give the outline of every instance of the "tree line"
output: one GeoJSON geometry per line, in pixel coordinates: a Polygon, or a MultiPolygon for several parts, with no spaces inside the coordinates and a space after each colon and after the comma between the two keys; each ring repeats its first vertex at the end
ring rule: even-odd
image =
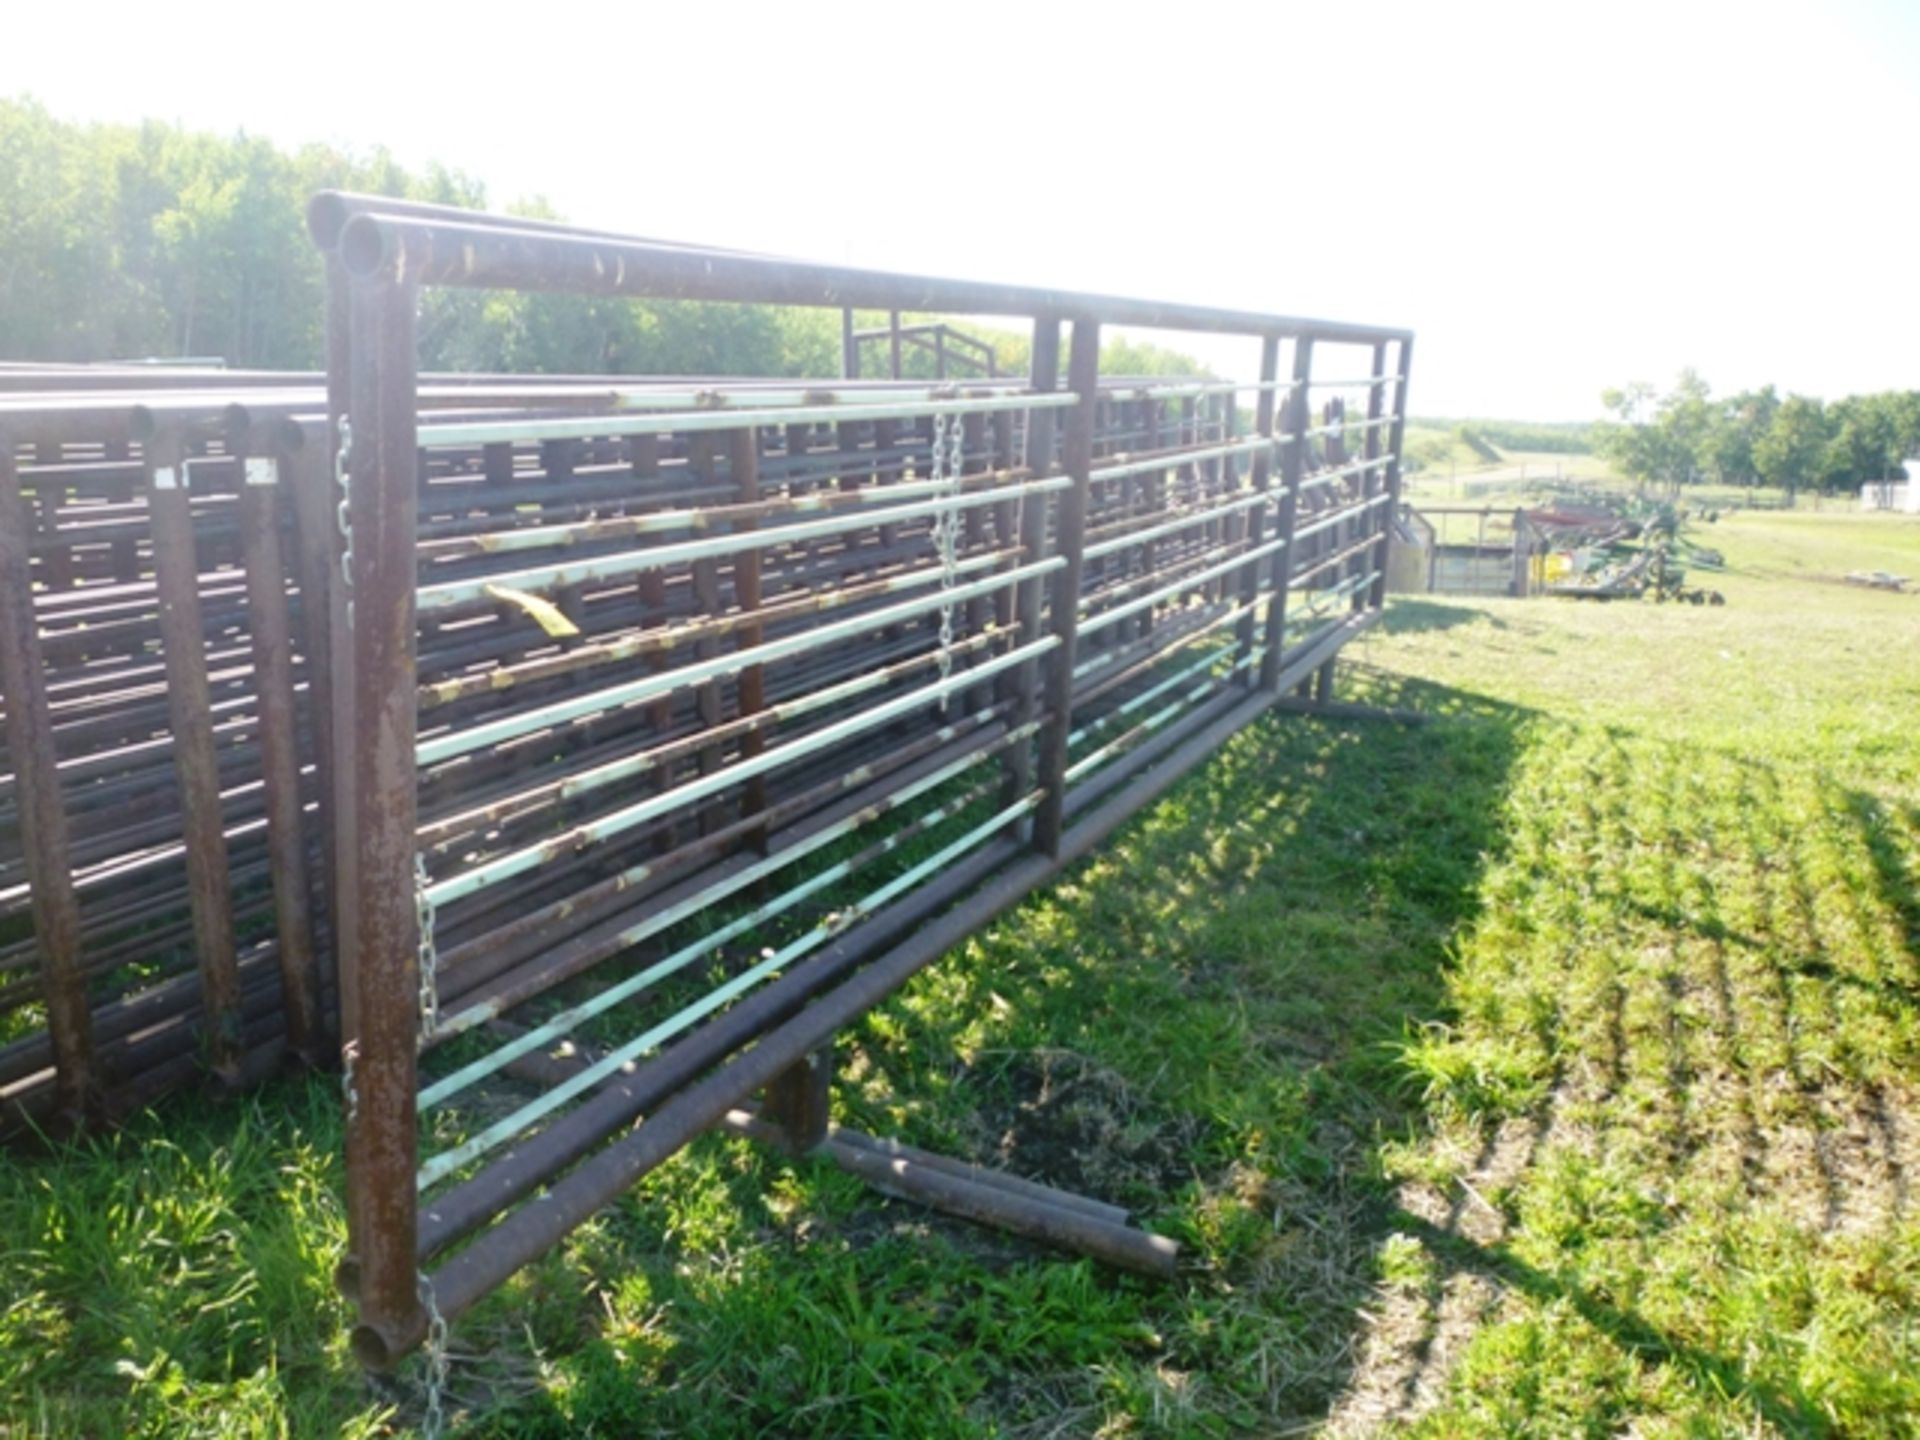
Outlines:
{"type": "Polygon", "coordinates": [[[1902,459],[1920,453],[1920,391],[1891,391],[1827,401],[1796,394],[1780,395],[1772,385],[1719,397],[1698,373],[1689,369],[1663,394],[1645,381],[1603,392],[1608,417],[1594,428],[1595,449],[1623,474],[1641,483],[1675,490],[1687,483],[1708,482],[1738,486],[1769,485],[1794,493],[1802,489],[1837,491],[1898,477],[1902,459]]]}
{"type": "Polygon", "coordinates": [[[1498,449],[1567,454],[1590,454],[1593,443],[1591,423],[1582,421],[1562,422],[1535,422],[1472,418],[1415,417],[1408,423],[1424,428],[1448,430],[1470,446],[1490,445],[1498,449]]]}
{"type": "MultiPolygon", "coordinates": [[[[63,122],[34,101],[0,99],[0,359],[75,362],[191,357],[219,358],[231,367],[312,370],[324,366],[323,267],[305,228],[305,205],[315,191],[336,188],[487,209],[488,189],[474,177],[437,165],[411,173],[382,149],[360,156],[319,144],[284,150],[258,137],[212,135],[151,121],[136,126],[63,122]]],[[[828,310],[438,289],[425,295],[419,333],[423,368],[507,372],[829,377],[840,373],[840,314],[828,310]]],[[[1194,374],[1205,369],[1177,352],[1115,338],[1102,352],[1108,373],[1194,374]]],[[[1029,348],[1027,335],[969,323],[968,330],[993,345],[1003,372],[1024,374],[1029,348]]],[[[934,357],[909,346],[902,369],[913,378],[932,378],[934,357]]],[[[538,198],[507,204],[508,213],[562,219],[538,198]]],[[[879,374],[885,346],[868,350],[867,374],[879,374]]],[[[885,324],[884,314],[861,314],[860,326],[885,324]]]]}

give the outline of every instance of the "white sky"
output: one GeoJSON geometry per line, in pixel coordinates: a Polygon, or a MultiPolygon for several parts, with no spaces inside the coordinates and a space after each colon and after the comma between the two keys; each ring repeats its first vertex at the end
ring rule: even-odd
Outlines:
{"type": "MultiPolygon", "coordinates": [[[[1415,412],[1586,419],[1604,386],[1699,367],[1719,391],[1766,383],[1820,395],[1920,385],[1920,4],[1420,3],[884,4],[412,5],[62,5],[13,0],[0,47],[0,95],[32,94],[62,118],[165,121],[361,149],[384,143],[409,168],[435,159],[484,179],[496,204],[536,193],[582,224],[858,264],[1410,326],[1417,330],[1415,412]]],[[[1242,351],[1202,340],[1187,347],[1241,374],[1242,351]]]]}

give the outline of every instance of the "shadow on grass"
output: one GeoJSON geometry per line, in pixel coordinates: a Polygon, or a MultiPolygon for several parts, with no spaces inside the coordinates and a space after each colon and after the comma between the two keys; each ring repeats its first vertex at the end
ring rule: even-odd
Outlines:
{"type": "Polygon", "coordinates": [[[1820,1268],[1834,1254],[1878,1243],[1908,1212],[1910,1099],[1900,1076],[1914,1050],[1912,828],[1904,815],[1817,772],[1623,730],[1552,733],[1542,744],[1569,746],[1550,766],[1529,766],[1494,939],[1464,938],[1455,987],[1463,1018],[1438,1044],[1479,1046],[1420,1062],[1436,1082],[1436,1132],[1419,1146],[1395,1230],[1440,1263],[1432,1273],[1403,1266],[1375,1336],[1385,1361],[1342,1409],[1372,1425],[1428,1419],[1433,1434],[1551,1431],[1583,1411],[1611,1431],[1642,1410],[1699,1406],[1796,1434],[1896,1432],[1856,1428],[1894,1389],[1876,1336],[1899,1325],[1900,1292],[1886,1290],[1884,1317],[1858,1314],[1853,1272],[1820,1268]],[[1474,1095],[1467,1060],[1532,1053],[1537,1099],[1474,1095]],[[1817,1309],[1823,1350],[1819,1365],[1764,1343],[1797,1325],[1798,1305],[1817,1309]],[[1754,1314],[1748,1279],[1814,1273],[1807,1295],[1754,1314]],[[1500,1303],[1507,1333],[1472,1351],[1469,1374],[1449,1385],[1470,1339],[1500,1303]],[[1556,1310],[1575,1313],[1601,1340],[1542,1339],[1556,1310]],[[1669,1365],[1686,1390],[1650,1403],[1636,1385],[1669,1365]],[[1661,1288],[1660,1275],[1690,1275],[1684,1296],[1661,1288]],[[1578,897],[1578,930],[1552,926],[1578,897]],[[1526,1042],[1539,1014],[1549,1031],[1526,1042]]]}
{"type": "Polygon", "coordinates": [[[1760,1384],[1736,1361],[1678,1342],[1629,1308],[1612,1304],[1578,1283],[1521,1261],[1504,1245],[1482,1246],[1418,1216],[1402,1212],[1396,1219],[1401,1231],[1417,1236],[1453,1269],[1476,1274],[1543,1304],[1567,1303],[1591,1326],[1646,1366],[1675,1361],[1728,1396],[1744,1395],[1781,1434],[1827,1434],[1829,1417],[1805,1393],[1760,1384]]]}
{"type": "Polygon", "coordinates": [[[1386,634],[1409,635],[1450,629],[1484,619],[1496,628],[1504,628],[1504,622],[1473,605],[1451,604],[1405,596],[1394,596],[1386,608],[1380,628],[1386,634]]]}
{"type": "MultiPolygon", "coordinates": [[[[841,1043],[836,1105],[844,1122],[1123,1204],[1187,1248],[1182,1280],[1160,1288],[872,1195],[822,1164],[785,1165],[714,1140],[614,1212],[607,1245],[579,1275],[641,1274],[651,1315],[644,1345],[623,1339],[618,1305],[544,1355],[568,1380],[494,1411],[482,1433],[545,1434],[631,1421],[625,1400],[646,1389],[648,1425],[705,1434],[1078,1434],[1155,1416],[1219,1434],[1315,1420],[1346,1383],[1394,1201],[1376,1160],[1379,1135],[1404,1131],[1418,1115],[1396,1056],[1409,1027],[1440,1017],[1449,940],[1473,922],[1483,867],[1504,848],[1506,783],[1530,712],[1384,672],[1346,667],[1348,698],[1435,715],[1429,726],[1274,715],[1256,724],[1068,875],[935,966],[841,1043]]],[[[1463,623],[1478,611],[1416,604],[1431,624],[1463,623]]],[[[564,1293],[570,1281],[556,1272],[540,1288],[564,1293]]]]}
{"type": "MultiPolygon", "coordinates": [[[[1846,807],[1857,825],[1872,863],[1875,893],[1879,901],[1898,921],[1911,969],[1920,971],[1920,891],[1908,869],[1904,852],[1894,837],[1895,826],[1903,825],[1909,834],[1920,838],[1920,808],[1902,805],[1897,812],[1875,796],[1854,789],[1847,794],[1846,807]]],[[[1920,989],[1920,972],[1900,977],[1909,990],[1920,989]]]]}

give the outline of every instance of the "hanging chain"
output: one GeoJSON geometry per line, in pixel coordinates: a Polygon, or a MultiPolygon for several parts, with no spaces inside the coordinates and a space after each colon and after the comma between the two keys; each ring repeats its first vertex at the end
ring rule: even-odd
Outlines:
{"type": "MultiPolygon", "coordinates": [[[[945,502],[956,496],[964,463],[964,437],[960,417],[939,413],[934,418],[932,474],[937,500],[945,502]]],[[[950,595],[957,581],[958,506],[946,505],[935,518],[933,536],[942,566],[941,587],[943,595],[950,595]]],[[[950,677],[953,663],[954,603],[948,598],[940,607],[938,667],[942,683],[950,677]]],[[[951,697],[943,691],[938,702],[941,713],[947,713],[951,697]]]]}
{"type": "Polygon", "coordinates": [[[348,1040],[342,1047],[342,1073],[341,1084],[346,1113],[346,1121],[350,1124],[357,1120],[359,1112],[359,1097],[354,1081],[354,1072],[358,1054],[358,1040],[348,1040]]]}
{"type": "Polygon", "coordinates": [[[338,421],[338,442],[335,459],[335,480],[338,491],[336,522],[342,540],[341,571],[346,594],[346,617],[350,629],[353,622],[353,540],[351,524],[349,463],[352,437],[348,418],[343,414],[338,421]]]}
{"type": "Polygon", "coordinates": [[[419,1298],[428,1315],[428,1326],[424,1349],[426,1365],[425,1410],[421,1430],[424,1440],[436,1440],[444,1434],[446,1421],[444,1400],[449,1371],[447,1322],[437,1306],[431,1281],[423,1272],[417,1278],[419,1298]]]}
{"type": "Polygon", "coordinates": [[[439,1023],[439,1001],[437,987],[438,958],[434,931],[435,909],[429,893],[430,882],[423,855],[415,854],[415,899],[418,942],[419,996],[419,1036],[423,1045],[436,1034],[439,1023]]]}

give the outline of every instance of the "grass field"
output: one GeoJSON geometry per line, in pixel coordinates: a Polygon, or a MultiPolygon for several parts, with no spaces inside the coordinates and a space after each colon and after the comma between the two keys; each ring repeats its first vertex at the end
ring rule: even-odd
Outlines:
{"type": "MultiPolygon", "coordinates": [[[[846,1121],[1120,1201],[1187,1246],[1191,1263],[1171,1288],[1134,1281],[877,1198],[824,1165],[791,1165],[717,1136],[697,1145],[455,1328],[452,1401],[473,1435],[1215,1436],[1292,1433],[1462,1435],[1910,1435],[1920,1426],[1920,601],[1838,585],[1847,569],[1920,572],[1920,524],[1803,513],[1734,515],[1704,534],[1729,555],[1725,607],[1400,600],[1345,673],[1347,693],[1431,713],[1425,727],[1276,718],[1253,728],[1083,867],[953,955],[841,1043],[838,1106],[846,1121]]],[[[294,1080],[224,1106],[183,1099],[110,1139],[0,1166],[0,1424],[3,1435],[375,1435],[406,1432],[421,1416],[416,1370],[376,1392],[351,1365],[327,1275],[342,1238],[336,1089],[294,1080]]]]}

